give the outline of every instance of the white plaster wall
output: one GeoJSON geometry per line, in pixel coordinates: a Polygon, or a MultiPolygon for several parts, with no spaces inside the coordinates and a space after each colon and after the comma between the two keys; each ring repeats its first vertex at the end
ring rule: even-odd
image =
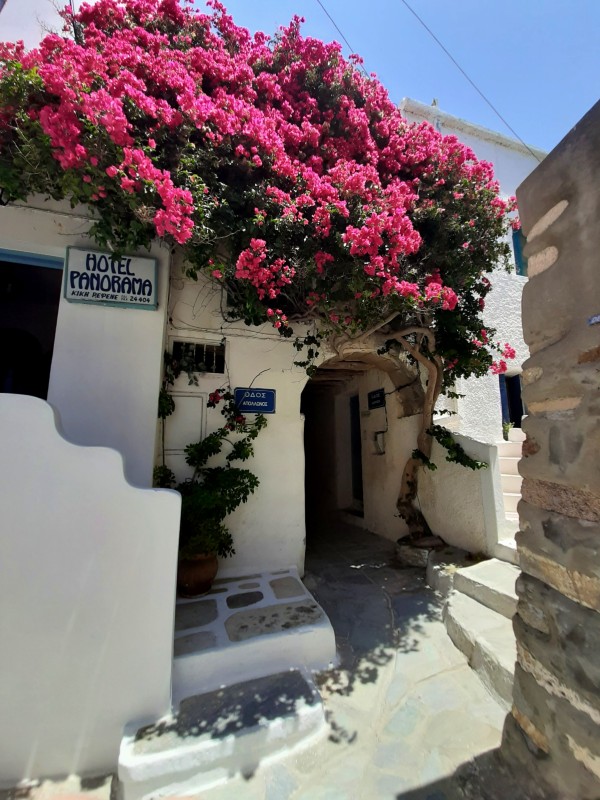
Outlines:
{"type": "MultiPolygon", "coordinates": [[[[204,396],[227,383],[233,388],[252,385],[276,390],[276,414],[267,415],[268,424],[255,441],[255,456],[251,461],[235,464],[251,469],[260,480],[260,485],[253,495],[228,518],[227,522],[234,538],[236,555],[219,563],[220,577],[295,566],[303,572],[305,546],[303,418],[300,413],[300,396],[308,377],[303,370],[292,366],[297,354],[290,341],[279,336],[269,324],[260,328],[249,328],[242,323],[226,324],[220,313],[220,290],[212,282],[202,279],[195,281],[184,278],[178,264],[173,268],[167,333],[170,341],[174,337],[190,340],[220,342],[224,337],[226,346],[227,375],[199,375],[198,387],[188,385],[187,376],[183,375],[176,381],[175,390],[204,396]]],[[[206,410],[205,433],[221,426],[224,421],[219,408],[206,410]]],[[[182,457],[168,461],[179,480],[187,477],[189,472],[182,457]]]]}
{"type": "MultiPolygon", "coordinates": [[[[473,150],[478,158],[491,162],[503,196],[514,195],[516,188],[533,170],[546,154],[535,148],[529,150],[516,140],[450,115],[438,108],[419,103],[411,99],[404,99],[400,105],[403,114],[410,122],[430,121],[443,135],[453,135],[473,150]]],[[[467,396],[456,402],[457,418],[446,417],[439,422],[467,436],[488,443],[502,440],[502,418],[498,376],[489,374],[485,377],[459,381],[456,390],[467,396]]],[[[486,299],[484,323],[497,330],[496,339],[502,345],[507,341],[517,352],[516,358],[508,363],[508,375],[518,374],[529,354],[522,335],[521,314],[521,294],[527,279],[498,268],[491,277],[493,287],[486,299]]]]}
{"type": "Polygon", "coordinates": [[[504,196],[514,195],[516,188],[535,168],[545,156],[545,152],[534,147],[529,150],[518,141],[507,136],[458,118],[436,107],[427,105],[406,97],[399,106],[404,117],[411,122],[421,122],[427,119],[442,135],[453,135],[473,150],[479,159],[491,162],[494,166],[495,175],[500,184],[501,192],[504,196]]]}
{"type": "Polygon", "coordinates": [[[419,427],[420,415],[398,418],[398,405],[392,382],[386,373],[375,368],[360,374],[341,390],[336,400],[336,467],[338,475],[339,508],[348,508],[351,504],[350,440],[349,397],[358,392],[360,402],[364,508],[364,515],[359,524],[369,530],[394,541],[406,532],[406,524],[397,514],[396,505],[403,468],[411,452],[416,446],[416,438],[419,427]],[[385,408],[368,410],[368,393],[383,387],[387,395],[385,408]],[[377,450],[374,439],[376,431],[385,431],[383,438],[385,452],[381,455],[377,450]]]}
{"type": "MultiPolygon", "coordinates": [[[[61,295],[47,400],[60,412],[63,427],[69,440],[79,444],[111,447],[124,454],[126,478],[134,485],[151,487],[155,449],[157,401],[162,371],[162,354],[167,304],[169,251],[156,245],[151,252],[137,255],[157,257],[159,266],[158,293],[158,309],[117,308],[67,302],[61,295]]],[[[78,208],[71,212],[67,205],[46,202],[34,197],[27,207],[11,206],[0,208],[0,239],[3,248],[63,258],[68,245],[98,249],[87,235],[90,223],[78,208]]]]}
{"type": "Polygon", "coordinates": [[[398,406],[393,384],[386,374],[378,370],[371,370],[365,373],[361,381],[360,393],[362,429],[363,473],[365,485],[370,490],[365,492],[365,524],[368,529],[394,541],[406,532],[406,523],[398,516],[396,505],[403,468],[416,444],[421,415],[398,418],[398,406]],[[368,410],[368,392],[384,387],[386,394],[386,408],[368,410]],[[383,435],[385,454],[379,454],[375,445],[375,432],[388,430],[383,435]]]}
{"type": "MultiPolygon", "coordinates": [[[[396,504],[404,465],[415,447],[421,420],[421,415],[398,418],[398,406],[388,374],[372,369],[359,375],[340,390],[336,398],[336,464],[342,509],[350,507],[351,493],[348,405],[350,396],[358,391],[360,399],[364,501],[364,517],[357,524],[394,541],[407,533],[406,523],[397,515],[396,504]],[[367,393],[379,388],[386,390],[386,408],[368,410],[367,393]],[[373,440],[377,431],[383,431],[384,454],[379,453],[373,440]]],[[[438,468],[433,471],[420,470],[418,501],[431,530],[450,544],[472,552],[483,552],[493,556],[493,548],[498,539],[498,520],[503,517],[501,489],[496,447],[457,434],[455,438],[470,456],[489,464],[488,468],[476,472],[446,461],[446,451],[434,441],[432,459],[438,468]]]]}
{"type": "Polygon", "coordinates": [[[481,552],[493,556],[493,549],[498,540],[498,518],[502,516],[501,504],[501,493],[499,471],[497,467],[497,448],[456,434],[455,439],[471,457],[489,464],[487,469],[471,470],[463,466],[446,461],[446,451],[434,441],[431,460],[438,466],[435,471],[421,470],[419,481],[419,498],[424,515],[432,531],[443,538],[447,543],[470,552],[481,552]]]}
{"type": "MultiPolygon", "coordinates": [[[[496,328],[496,339],[501,346],[508,343],[516,349],[516,358],[507,362],[507,376],[521,373],[523,363],[529,356],[528,349],[523,340],[521,320],[521,297],[526,278],[499,269],[494,272],[492,279],[493,287],[486,299],[486,306],[484,312],[484,322],[487,326],[496,328]]],[[[457,401],[458,422],[454,428],[466,436],[488,443],[502,441],[502,419],[499,380],[498,376],[488,373],[485,377],[459,380],[456,391],[466,396],[457,401]]]]}
{"type": "Polygon", "coordinates": [[[124,479],[122,458],[113,449],[77,447],[59,436],[52,407],[35,397],[0,394],[0,502],[2,509],[2,535],[0,539],[0,743],[0,782],[9,786],[24,778],[113,771],[124,725],[155,720],[169,710],[176,567],[180,498],[174,491],[133,489],[124,479]]]}

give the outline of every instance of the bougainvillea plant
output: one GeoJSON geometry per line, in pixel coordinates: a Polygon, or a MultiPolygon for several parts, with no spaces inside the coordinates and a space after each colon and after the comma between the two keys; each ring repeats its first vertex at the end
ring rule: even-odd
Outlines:
{"type": "Polygon", "coordinates": [[[422,519],[413,507],[418,468],[430,459],[433,408],[441,391],[450,390],[457,378],[504,371],[512,348],[493,344],[493,332],[482,323],[482,312],[490,284],[487,275],[509,255],[505,236],[514,202],[502,200],[489,163],[481,161],[454,137],[441,136],[430,124],[408,124],[375,77],[360,74],[358,58],[343,59],[340,46],[301,36],[299,18],[271,38],[237,27],[217,0],[205,14],[177,0],[99,0],[93,5],[83,4],[77,15],[65,10],[63,35],[47,34],[38,48],[26,53],[20,43],[0,45],[0,201],[23,200],[34,193],[86,204],[95,211],[91,234],[99,245],[121,252],[148,246],[155,237],[183,249],[190,275],[205,274],[228,290],[227,315],[255,326],[269,322],[284,336],[297,335],[297,346],[381,334],[387,354],[403,354],[424,373],[423,425],[415,452],[404,469],[398,508],[414,534],[422,528],[422,519]]]}

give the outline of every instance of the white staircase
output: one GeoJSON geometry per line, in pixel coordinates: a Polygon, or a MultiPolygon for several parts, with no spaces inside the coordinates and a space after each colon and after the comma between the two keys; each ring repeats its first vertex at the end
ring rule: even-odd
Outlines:
{"type": "Polygon", "coordinates": [[[498,559],[514,564],[518,564],[515,536],[518,529],[519,521],[517,506],[521,496],[522,479],[518,470],[518,464],[521,457],[522,443],[526,436],[520,428],[512,428],[509,432],[509,441],[503,440],[497,443],[505,519],[503,528],[499,533],[499,540],[493,552],[498,559]]]}
{"type": "Polygon", "coordinates": [[[507,711],[511,707],[516,655],[516,644],[512,621],[517,608],[516,581],[520,573],[515,537],[519,524],[517,505],[521,495],[522,479],[517,469],[525,436],[520,429],[511,429],[508,440],[497,443],[505,514],[505,520],[493,553],[496,557],[471,566],[463,566],[457,569],[456,564],[465,563],[464,553],[462,558],[450,548],[438,554],[428,565],[428,581],[432,587],[447,595],[443,615],[447,631],[454,644],[465,656],[488,690],[507,711]]]}
{"type": "Polygon", "coordinates": [[[471,667],[476,671],[486,687],[499,703],[508,709],[512,701],[512,690],[516,657],[516,647],[512,621],[517,605],[515,582],[521,571],[515,565],[496,559],[491,559],[472,566],[458,569],[453,576],[453,589],[449,595],[444,610],[444,619],[448,634],[458,649],[465,654],[471,667]]]}
{"type": "Polygon", "coordinates": [[[506,519],[518,523],[517,505],[521,495],[521,489],[522,479],[518,470],[518,463],[521,457],[522,443],[525,439],[525,435],[520,428],[514,428],[509,431],[509,441],[503,440],[497,443],[505,514],[506,519]]]}
{"type": "Polygon", "coordinates": [[[157,800],[161,798],[200,796],[203,791],[220,784],[237,775],[250,776],[260,764],[276,765],[278,759],[287,756],[325,736],[328,730],[319,693],[311,679],[297,670],[289,670],[280,673],[246,681],[184,699],[177,711],[153,724],[129,732],[122,741],[118,769],[120,796],[123,800],[157,800]]]}
{"type": "Polygon", "coordinates": [[[173,713],[151,724],[129,726],[122,740],[118,768],[121,800],[154,800],[195,795],[234,776],[251,774],[258,764],[276,763],[278,758],[306,747],[328,732],[320,697],[309,673],[328,668],[337,662],[335,635],[327,616],[300,580],[295,567],[273,572],[217,579],[208,595],[176,602],[172,691],[173,713]]]}

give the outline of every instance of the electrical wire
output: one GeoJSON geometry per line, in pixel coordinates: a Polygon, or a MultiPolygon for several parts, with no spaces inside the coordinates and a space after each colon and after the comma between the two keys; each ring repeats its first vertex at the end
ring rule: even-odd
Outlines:
{"type": "MultiPolygon", "coordinates": [[[[465,78],[512,134],[537,161],[541,163],[541,159],[521,137],[476,84],[462,67],[456,59],[424,21],[410,5],[406,0],[400,0],[403,4],[425,29],[465,78]]],[[[356,54],[356,51],[352,47],[339,26],[326,8],[321,0],[316,0],[337,31],[352,54],[356,54]]],[[[369,77],[362,64],[360,66],[365,76],[369,77]]]]}
{"type": "MultiPolygon", "coordinates": [[[[333,25],[338,32],[341,37],[348,48],[351,55],[358,55],[347,39],[342,31],[326,8],[321,0],[316,0],[333,25]]],[[[359,66],[362,71],[367,78],[370,78],[364,67],[362,63],[360,63],[359,66]]]]}
{"type": "Polygon", "coordinates": [[[413,15],[425,29],[453,63],[470,84],[497,116],[514,136],[528,151],[538,162],[542,161],[519,135],[471,78],[440,40],[424,21],[410,5],[406,0],[400,0],[403,4],[413,15]]]}

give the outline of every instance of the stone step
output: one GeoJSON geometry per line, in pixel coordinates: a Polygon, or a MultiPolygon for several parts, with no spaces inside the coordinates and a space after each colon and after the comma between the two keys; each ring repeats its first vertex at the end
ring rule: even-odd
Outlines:
{"type": "Polygon", "coordinates": [[[522,478],[520,475],[510,474],[501,474],[501,485],[503,493],[514,493],[521,494],[522,478]]]}
{"type": "Polygon", "coordinates": [[[118,772],[122,800],[144,800],[190,796],[238,775],[250,776],[264,759],[272,760],[314,743],[328,732],[320,696],[312,681],[295,669],[261,678],[244,681],[221,689],[184,699],[175,713],[124,737],[120,748],[118,772]]]}
{"type": "Polygon", "coordinates": [[[519,502],[521,498],[521,493],[516,493],[504,492],[502,496],[503,498],[503,502],[505,515],[508,513],[517,513],[517,507],[519,502]]]}
{"type": "Polygon", "coordinates": [[[513,536],[498,541],[494,548],[494,555],[498,560],[518,566],[518,555],[516,542],[513,536]]]}
{"type": "Polygon", "coordinates": [[[514,442],[501,440],[501,441],[496,443],[499,457],[516,457],[520,458],[522,453],[522,442],[514,442]]]}
{"type": "Polygon", "coordinates": [[[454,590],[449,597],[444,610],[444,621],[449,635],[456,647],[466,656],[471,667],[478,675],[484,685],[499,703],[508,710],[512,703],[512,692],[516,654],[516,643],[511,621],[484,606],[472,598],[454,590]]]}
{"type": "Polygon", "coordinates": [[[499,467],[501,474],[506,475],[519,475],[518,465],[520,460],[520,456],[517,457],[513,456],[499,456],[499,467]]]}
{"type": "Polygon", "coordinates": [[[301,668],[309,671],[324,670],[335,664],[337,657],[334,631],[325,613],[302,583],[295,569],[216,580],[210,593],[198,599],[179,601],[176,606],[172,694],[174,705],[181,699],[251,678],[256,678],[293,668],[301,668]]]}
{"type": "Polygon", "coordinates": [[[454,576],[453,588],[510,620],[516,612],[517,602],[515,583],[520,573],[518,567],[494,558],[479,563],[472,566],[462,568],[457,570],[454,576]]]}

